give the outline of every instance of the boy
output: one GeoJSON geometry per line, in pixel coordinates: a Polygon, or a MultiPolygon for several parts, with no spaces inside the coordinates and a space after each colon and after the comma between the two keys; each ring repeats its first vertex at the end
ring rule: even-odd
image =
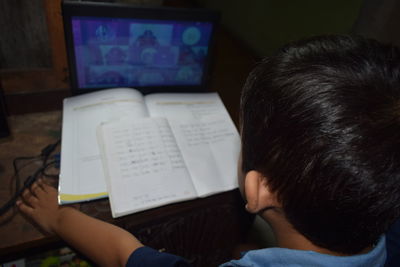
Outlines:
{"type": "MultiPolygon", "coordinates": [[[[241,105],[242,167],[244,178],[240,179],[240,186],[247,202],[246,208],[250,212],[258,214],[270,223],[276,236],[278,247],[247,252],[240,260],[228,262],[225,266],[384,266],[386,257],[385,238],[383,234],[400,214],[400,54],[397,49],[359,38],[346,36],[326,36],[295,43],[282,49],[275,55],[263,61],[250,75],[243,90],[241,105]]],[[[101,265],[115,266],[187,266],[181,258],[146,248],[130,234],[121,229],[89,217],[69,207],[59,207],[56,202],[56,190],[40,182],[33,185],[30,191],[26,191],[18,205],[21,211],[29,216],[45,230],[59,235],[73,246],[101,265]]]]}

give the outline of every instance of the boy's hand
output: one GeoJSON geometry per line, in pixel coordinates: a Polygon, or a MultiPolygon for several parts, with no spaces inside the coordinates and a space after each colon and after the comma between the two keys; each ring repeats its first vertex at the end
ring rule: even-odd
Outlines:
{"type": "Polygon", "coordinates": [[[62,208],[58,205],[57,196],[57,190],[54,188],[46,184],[41,180],[37,180],[30,188],[25,190],[22,195],[20,200],[16,203],[21,212],[26,215],[30,218],[42,228],[45,232],[49,233],[54,234],[59,220],[62,208]]]}
{"type": "Polygon", "coordinates": [[[101,266],[125,266],[128,259],[132,252],[138,248],[143,246],[132,234],[116,226],[91,217],[71,207],[62,207],[58,205],[56,189],[39,180],[33,184],[30,188],[25,190],[17,204],[22,213],[28,216],[46,232],[58,235],[73,247],[97,263],[101,266]]]}

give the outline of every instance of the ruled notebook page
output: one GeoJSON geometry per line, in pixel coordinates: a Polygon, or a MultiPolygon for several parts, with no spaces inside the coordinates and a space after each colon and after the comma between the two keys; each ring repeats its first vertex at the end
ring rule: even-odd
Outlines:
{"type": "Polygon", "coordinates": [[[199,196],[205,196],[237,188],[237,166],[240,149],[240,140],[238,132],[226,109],[217,93],[206,93],[178,94],[170,93],[168,94],[154,94],[145,96],[145,102],[151,117],[159,116],[163,116],[167,118],[176,139],[197,192],[199,196]]]}
{"type": "Polygon", "coordinates": [[[167,120],[163,118],[150,118],[146,119],[138,119],[107,123],[101,126],[99,131],[101,144],[107,184],[113,217],[118,217],[131,213],[183,200],[195,198],[197,195],[184,161],[167,120]]]}

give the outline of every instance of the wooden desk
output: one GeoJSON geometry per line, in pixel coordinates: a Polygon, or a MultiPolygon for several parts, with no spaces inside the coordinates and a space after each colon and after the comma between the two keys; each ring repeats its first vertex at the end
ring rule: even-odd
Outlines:
{"type": "MultiPolygon", "coordinates": [[[[77,208],[90,215],[115,224],[131,232],[145,244],[157,249],[162,249],[185,257],[196,266],[214,266],[231,258],[232,249],[242,240],[251,222],[249,215],[244,211],[244,204],[237,190],[224,193],[205,198],[165,206],[112,220],[108,199],[82,204],[77,208]]],[[[61,111],[37,113],[9,117],[10,126],[12,133],[12,138],[0,142],[0,206],[10,198],[13,189],[13,176],[12,160],[16,157],[37,155],[47,145],[53,143],[60,137],[61,117],[61,111]]],[[[59,239],[53,236],[45,236],[14,210],[0,217],[0,263],[42,249],[64,245],[59,239]]],[[[21,178],[25,178],[41,165],[33,163],[21,170],[21,178]]]]}

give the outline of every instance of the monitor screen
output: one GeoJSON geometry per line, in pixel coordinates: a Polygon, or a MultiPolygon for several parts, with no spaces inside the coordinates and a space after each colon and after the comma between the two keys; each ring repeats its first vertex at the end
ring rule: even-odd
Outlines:
{"type": "Polygon", "coordinates": [[[157,91],[196,91],[205,90],[211,57],[212,37],[217,16],[209,11],[200,12],[186,9],[127,7],[123,9],[118,5],[92,4],[91,5],[73,4],[74,8],[64,8],[64,23],[69,25],[66,29],[66,34],[72,87],[79,93],[106,88],[119,87],[130,87],[137,88],[145,93],[157,91]],[[105,7],[115,9],[106,14],[98,11],[105,7]],[[69,10],[67,16],[65,10],[69,10]],[[126,8],[131,12],[126,12],[126,8]]]}

